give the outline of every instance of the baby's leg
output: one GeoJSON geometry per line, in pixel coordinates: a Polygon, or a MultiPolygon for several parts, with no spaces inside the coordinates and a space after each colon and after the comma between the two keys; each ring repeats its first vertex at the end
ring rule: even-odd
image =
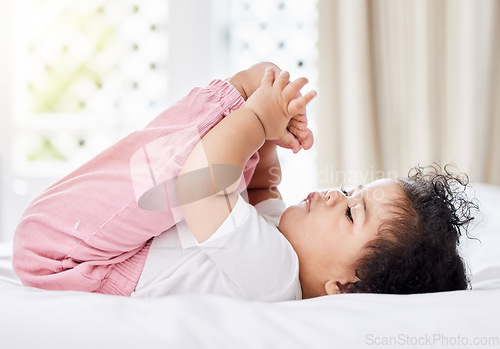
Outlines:
{"type": "MultiPolygon", "coordinates": [[[[243,105],[241,95],[227,82],[215,81],[205,88],[194,89],[189,95],[157,117],[144,129],[134,132],[49,188],[30,204],[22,217],[15,236],[13,266],[24,285],[47,289],[72,290],[128,295],[134,290],[145,262],[151,239],[174,225],[178,221],[168,186],[177,175],[191,149],[202,136],[224,116],[243,105]],[[156,195],[163,190],[163,197],[156,195]]],[[[244,172],[248,184],[258,158],[254,156],[244,172]]]]}

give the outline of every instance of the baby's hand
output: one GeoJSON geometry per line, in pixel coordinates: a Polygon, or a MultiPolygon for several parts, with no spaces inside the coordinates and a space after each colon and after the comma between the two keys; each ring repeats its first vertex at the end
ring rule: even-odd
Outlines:
{"type": "Polygon", "coordinates": [[[289,131],[280,140],[274,141],[277,145],[284,148],[293,150],[294,154],[298,152],[302,149],[308,150],[313,146],[314,140],[313,134],[311,130],[307,127],[308,123],[308,119],[305,111],[303,114],[295,115],[289,122],[287,129],[289,131]]]}
{"type": "Polygon", "coordinates": [[[305,78],[300,78],[290,83],[288,73],[283,71],[275,78],[275,72],[271,69],[267,69],[265,73],[260,86],[248,100],[245,107],[252,111],[262,124],[265,134],[267,140],[276,140],[278,144],[283,143],[288,145],[290,137],[294,137],[287,128],[291,119],[295,116],[305,115],[306,107],[309,102],[316,96],[316,91],[312,91],[304,95],[300,95],[300,91],[304,85],[309,81],[305,78]]]}
{"type": "Polygon", "coordinates": [[[309,150],[313,145],[314,141],[314,137],[312,132],[308,127],[303,130],[299,129],[289,125],[296,119],[292,118],[287,129],[288,130],[282,138],[278,140],[274,141],[278,146],[288,149],[290,149],[295,153],[299,152],[302,149],[309,150]]]}
{"type": "MultiPolygon", "coordinates": [[[[237,89],[245,100],[253,94],[261,84],[264,74],[267,68],[271,68],[275,73],[275,77],[282,71],[277,65],[271,62],[261,62],[237,73],[227,80],[237,89]]],[[[304,113],[293,117],[290,121],[287,128],[289,132],[286,133],[282,139],[274,141],[277,145],[288,149],[292,149],[295,154],[302,149],[310,149],[314,142],[312,131],[307,126],[307,115],[304,113]]]]}

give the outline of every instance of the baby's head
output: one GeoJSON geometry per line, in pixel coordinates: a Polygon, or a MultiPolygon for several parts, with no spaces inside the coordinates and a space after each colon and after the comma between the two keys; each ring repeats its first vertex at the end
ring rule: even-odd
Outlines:
{"type": "Polygon", "coordinates": [[[470,211],[478,206],[467,199],[464,190],[467,184],[467,177],[454,176],[445,169],[444,173],[433,167],[426,169],[418,167],[413,169],[407,179],[383,179],[346,191],[342,189],[311,193],[308,198],[297,205],[289,207],[283,214],[279,226],[280,230],[293,246],[299,258],[300,278],[304,298],[330,294],[360,292],[402,294],[423,293],[467,289],[468,282],[464,263],[457,250],[460,235],[467,230],[467,225],[472,219],[470,211]]]}

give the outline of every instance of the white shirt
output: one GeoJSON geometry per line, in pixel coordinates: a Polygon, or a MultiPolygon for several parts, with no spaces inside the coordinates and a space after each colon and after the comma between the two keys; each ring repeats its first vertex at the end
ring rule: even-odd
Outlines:
{"type": "Polygon", "coordinates": [[[156,297],[174,294],[189,294],[198,293],[223,295],[250,300],[269,301],[279,301],[301,299],[298,258],[292,246],[277,228],[281,215],[286,208],[283,200],[273,199],[266,200],[253,207],[238,195],[238,200],[230,215],[213,235],[202,243],[198,243],[184,220],[175,226],[153,239],[140,279],[132,297],[156,297]]]}

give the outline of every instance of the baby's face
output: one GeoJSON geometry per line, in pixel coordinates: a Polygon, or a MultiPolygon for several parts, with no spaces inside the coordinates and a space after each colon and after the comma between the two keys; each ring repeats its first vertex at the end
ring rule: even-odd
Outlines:
{"type": "Polygon", "coordinates": [[[304,200],[298,204],[290,207],[283,213],[278,228],[293,246],[299,258],[300,276],[304,297],[313,296],[329,293],[325,288],[325,284],[330,280],[344,284],[355,280],[355,271],[354,264],[362,254],[364,246],[369,242],[377,237],[378,230],[383,221],[391,218],[390,208],[389,204],[402,195],[402,190],[400,186],[395,180],[383,179],[348,191],[347,195],[340,190],[332,190],[321,192],[313,192],[304,200]]]}

